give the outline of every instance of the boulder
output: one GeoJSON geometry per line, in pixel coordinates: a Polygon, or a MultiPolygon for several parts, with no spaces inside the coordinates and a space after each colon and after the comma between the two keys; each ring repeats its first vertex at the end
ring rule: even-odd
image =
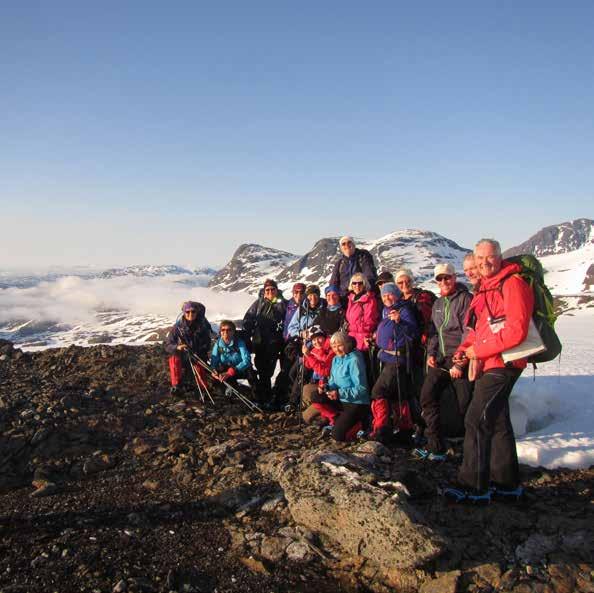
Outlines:
{"type": "Polygon", "coordinates": [[[448,545],[444,537],[426,524],[421,513],[409,503],[405,487],[387,490],[374,484],[367,465],[355,456],[344,452],[320,451],[310,451],[298,456],[290,452],[272,453],[261,458],[260,469],[278,481],[283,490],[292,516],[297,523],[329,538],[350,555],[367,558],[386,570],[394,568],[406,569],[422,565],[440,555],[448,545]]]}

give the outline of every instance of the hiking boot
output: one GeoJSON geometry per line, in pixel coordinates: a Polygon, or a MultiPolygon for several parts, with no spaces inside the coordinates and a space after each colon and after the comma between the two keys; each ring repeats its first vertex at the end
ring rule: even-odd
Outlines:
{"type": "Polygon", "coordinates": [[[413,456],[419,459],[437,462],[441,462],[447,459],[447,453],[436,453],[427,449],[419,447],[413,450],[413,456]]]}
{"type": "Polygon", "coordinates": [[[438,488],[438,493],[449,501],[457,504],[483,506],[489,504],[491,500],[491,491],[489,490],[483,493],[476,492],[456,486],[447,485],[438,488]]]}
{"type": "Polygon", "coordinates": [[[524,497],[525,492],[523,487],[521,485],[514,489],[507,489],[494,486],[490,487],[490,493],[494,500],[506,502],[516,502],[521,501],[524,497]]]}
{"type": "Polygon", "coordinates": [[[322,426],[321,435],[323,437],[329,437],[331,434],[333,429],[333,425],[330,425],[330,424],[323,427],[322,426]]]}
{"type": "Polygon", "coordinates": [[[293,414],[295,411],[295,406],[294,406],[291,404],[286,404],[283,409],[286,414],[293,414]]]}
{"type": "Polygon", "coordinates": [[[172,395],[176,395],[180,393],[180,389],[179,386],[175,385],[170,387],[170,394],[172,395]]]}

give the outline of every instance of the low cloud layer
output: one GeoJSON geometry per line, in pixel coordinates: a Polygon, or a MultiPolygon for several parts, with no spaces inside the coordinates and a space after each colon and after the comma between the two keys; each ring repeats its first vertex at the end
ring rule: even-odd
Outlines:
{"type": "Polygon", "coordinates": [[[119,310],[141,315],[147,314],[160,315],[175,318],[179,312],[181,303],[187,300],[196,300],[206,305],[208,318],[214,320],[229,317],[235,319],[242,317],[253,300],[252,296],[242,293],[219,293],[203,287],[189,286],[176,282],[176,277],[139,278],[125,277],[106,279],[87,279],[71,276],[48,282],[43,282],[31,288],[12,288],[0,289],[0,323],[32,319],[72,324],[92,321],[97,311],[106,310],[119,310]]]}

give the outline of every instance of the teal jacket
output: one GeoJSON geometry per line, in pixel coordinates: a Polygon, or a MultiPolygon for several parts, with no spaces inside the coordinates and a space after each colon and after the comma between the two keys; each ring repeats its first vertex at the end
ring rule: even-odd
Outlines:
{"type": "Polygon", "coordinates": [[[331,372],[328,382],[328,389],[333,390],[338,389],[340,402],[365,405],[370,403],[370,398],[365,365],[361,352],[355,350],[344,356],[335,356],[332,363],[331,372]]]}
{"type": "Polygon", "coordinates": [[[227,345],[220,336],[214,346],[211,355],[211,366],[217,371],[222,367],[226,369],[231,366],[239,373],[245,371],[251,367],[251,356],[243,340],[235,338],[227,345]]]}

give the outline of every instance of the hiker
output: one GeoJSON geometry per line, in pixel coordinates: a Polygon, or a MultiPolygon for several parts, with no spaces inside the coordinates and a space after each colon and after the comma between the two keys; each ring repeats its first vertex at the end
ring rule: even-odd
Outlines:
{"type": "Polygon", "coordinates": [[[311,347],[309,342],[305,342],[302,347],[302,351],[304,370],[309,370],[311,374],[307,381],[302,385],[297,385],[297,389],[295,390],[292,404],[295,406],[301,406],[298,410],[304,410],[303,418],[307,424],[311,423],[315,417],[319,416],[319,411],[311,405],[312,399],[317,392],[317,388],[320,384],[325,385],[328,381],[330,375],[332,362],[335,355],[330,343],[330,339],[322,328],[318,325],[311,328],[311,347]]]}
{"type": "Polygon", "coordinates": [[[352,349],[352,342],[344,332],[336,332],[331,338],[330,343],[335,355],[332,362],[330,375],[326,386],[319,385],[317,390],[312,399],[313,405],[330,424],[324,428],[329,430],[336,441],[349,441],[354,440],[357,434],[362,428],[362,422],[368,414],[369,392],[363,356],[359,351],[352,349]]]}
{"type": "Polygon", "coordinates": [[[244,341],[240,338],[236,337],[236,326],[231,320],[224,320],[220,323],[219,330],[219,337],[215,343],[212,350],[210,360],[210,366],[213,368],[212,377],[219,382],[230,382],[234,387],[239,379],[248,379],[251,383],[253,379],[251,363],[251,356],[244,341]]]}
{"type": "Polygon", "coordinates": [[[373,286],[376,280],[377,274],[373,256],[366,250],[356,248],[353,238],[349,236],[340,237],[339,244],[341,253],[336,262],[328,284],[339,287],[341,297],[346,298],[350,287],[350,280],[355,273],[362,273],[365,277],[369,286],[373,286]]]}
{"type": "Polygon", "coordinates": [[[243,328],[246,334],[250,338],[255,356],[254,362],[258,376],[257,389],[259,399],[268,409],[274,406],[271,380],[283,347],[283,327],[286,309],[286,303],[278,289],[277,283],[271,279],[266,279],[258,298],[251,306],[246,313],[243,320],[243,328]]]}
{"type": "Polygon", "coordinates": [[[287,301],[283,330],[283,338],[288,341],[288,333],[289,325],[295,313],[303,302],[305,297],[306,284],[298,282],[294,284],[292,288],[292,298],[287,301]]]}
{"type": "MultiPolygon", "coordinates": [[[[456,395],[458,412],[463,420],[472,395],[472,387],[469,380],[466,360],[454,362],[453,356],[462,342],[465,332],[465,318],[472,298],[466,286],[456,281],[455,269],[451,263],[438,263],[434,269],[434,279],[438,284],[440,296],[433,305],[432,314],[432,321],[427,351],[427,372],[421,391],[422,416],[426,424],[424,435],[427,439],[426,447],[415,449],[415,456],[433,461],[445,460],[447,447],[442,434],[442,419],[440,415],[441,397],[445,390],[452,385],[456,395]]],[[[450,416],[455,413],[449,410],[450,416]]]]}
{"type": "Polygon", "coordinates": [[[395,283],[395,279],[392,273],[388,271],[382,271],[378,276],[375,284],[379,292],[384,283],[395,283]]]}
{"type": "Polygon", "coordinates": [[[314,321],[318,315],[326,306],[326,300],[321,298],[321,292],[318,286],[314,284],[307,286],[305,293],[306,297],[299,310],[295,312],[289,325],[287,334],[289,339],[294,338],[309,339],[309,336],[306,331],[314,325],[314,321]]]}
{"type": "Polygon", "coordinates": [[[386,442],[391,438],[393,426],[391,407],[392,402],[396,419],[396,427],[401,431],[412,431],[413,427],[410,405],[410,401],[413,396],[411,376],[411,347],[418,334],[418,326],[413,307],[410,303],[402,299],[402,293],[394,283],[385,283],[381,290],[383,305],[382,318],[376,331],[376,341],[379,348],[378,357],[382,364],[382,370],[372,389],[371,409],[373,418],[372,430],[368,439],[386,442]]]}
{"type": "MultiPolygon", "coordinates": [[[[211,327],[205,316],[205,308],[203,304],[193,301],[187,301],[182,304],[182,314],[168,333],[164,344],[166,352],[170,355],[168,360],[171,386],[170,391],[171,395],[177,393],[184,374],[184,368],[189,367],[191,354],[198,355],[204,362],[210,349],[211,327]]],[[[205,373],[201,366],[194,361],[193,366],[200,381],[204,383],[205,373]]]]}
{"type": "Polygon", "coordinates": [[[348,324],[348,334],[355,339],[357,349],[365,352],[369,350],[369,343],[377,327],[380,318],[380,314],[376,298],[366,277],[361,273],[357,273],[352,276],[349,286],[350,292],[348,296],[348,303],[345,317],[348,324]]]}
{"type": "Polygon", "coordinates": [[[480,276],[480,289],[472,299],[468,313],[468,335],[458,349],[454,361],[467,357],[472,367],[471,373],[477,376],[473,396],[465,418],[465,434],[462,465],[458,475],[458,484],[443,490],[444,495],[458,502],[487,503],[494,496],[519,498],[521,491],[519,469],[513,428],[510,420],[509,399],[512,389],[527,363],[526,359],[519,359],[504,364],[501,354],[523,342],[527,335],[534,304],[534,295],[531,288],[518,274],[521,270],[520,265],[503,260],[499,243],[492,239],[482,239],[475,245],[474,256],[480,276]]]}
{"type": "Polygon", "coordinates": [[[333,285],[328,285],[325,290],[326,306],[319,311],[314,321],[315,324],[320,326],[328,337],[342,329],[345,322],[345,309],[342,304],[338,287],[333,285]]]}
{"type": "Polygon", "coordinates": [[[476,265],[474,253],[470,252],[464,257],[463,264],[463,269],[464,273],[473,292],[477,292],[479,290],[480,280],[480,276],[476,265]]]}
{"type": "Polygon", "coordinates": [[[430,329],[432,308],[436,298],[435,293],[414,286],[414,275],[410,269],[402,268],[395,275],[395,283],[402,292],[402,298],[413,305],[419,329],[419,334],[412,348],[412,376],[415,395],[413,405],[420,410],[419,398],[422,385],[424,380],[426,363],[426,346],[430,329]]]}

